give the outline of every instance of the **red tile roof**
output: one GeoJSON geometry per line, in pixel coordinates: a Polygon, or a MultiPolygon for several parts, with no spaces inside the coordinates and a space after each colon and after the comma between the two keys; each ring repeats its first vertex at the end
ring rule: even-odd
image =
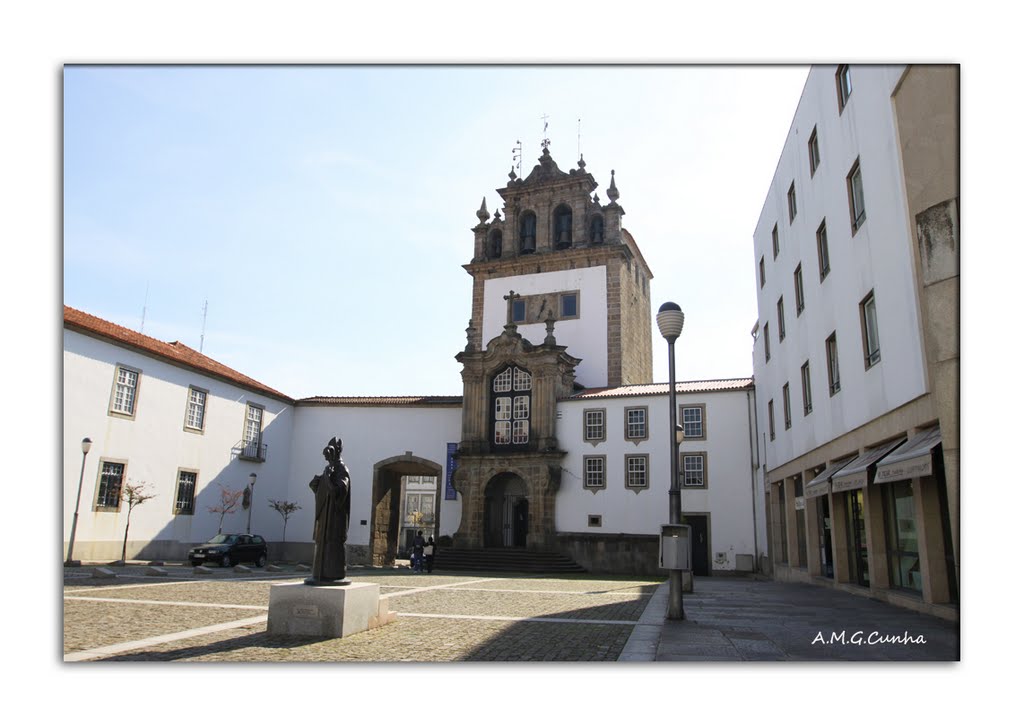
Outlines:
{"type": "MultiPolygon", "coordinates": [[[[632,397],[648,395],[666,395],[669,391],[669,383],[650,383],[652,384],[633,385],[611,388],[596,388],[586,389],[564,400],[623,397],[632,397]]],[[[753,388],[753,378],[742,378],[722,379],[676,382],[676,393],[684,393],[714,392],[744,390],[753,388]]]]}
{"type": "Polygon", "coordinates": [[[168,343],[142,334],[65,305],[64,310],[64,326],[76,331],[104,338],[118,344],[162,359],[173,364],[198,371],[262,394],[291,403],[296,402],[292,398],[228,367],[177,341],[168,343]]]}
{"type": "Polygon", "coordinates": [[[334,405],[364,407],[399,406],[462,407],[462,396],[356,396],[352,397],[330,396],[316,396],[298,400],[297,405],[334,405]]]}

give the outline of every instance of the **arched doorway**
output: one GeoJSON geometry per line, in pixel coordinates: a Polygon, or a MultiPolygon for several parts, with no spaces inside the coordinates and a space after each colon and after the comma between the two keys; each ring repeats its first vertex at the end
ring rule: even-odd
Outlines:
{"type": "MultiPolygon", "coordinates": [[[[403,498],[406,494],[402,480],[411,477],[434,477],[439,483],[442,479],[442,466],[432,461],[415,456],[409,451],[404,455],[382,460],[374,465],[372,509],[371,552],[371,561],[374,566],[394,566],[401,543],[400,538],[404,523],[401,517],[403,498]]],[[[434,495],[432,502],[431,523],[440,530],[440,495],[434,495]]]]}
{"type": "Polygon", "coordinates": [[[529,528],[529,507],[528,490],[524,480],[514,473],[501,473],[492,478],[485,488],[484,501],[484,546],[489,547],[517,548],[527,546],[527,536],[529,528]]]}

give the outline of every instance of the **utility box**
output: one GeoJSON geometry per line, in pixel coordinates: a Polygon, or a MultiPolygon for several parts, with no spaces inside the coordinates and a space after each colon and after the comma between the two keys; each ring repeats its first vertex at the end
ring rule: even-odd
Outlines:
{"type": "Polygon", "coordinates": [[[691,526],[683,524],[666,524],[662,526],[659,547],[659,565],[661,569],[691,571],[691,555],[690,536],[691,526]]]}

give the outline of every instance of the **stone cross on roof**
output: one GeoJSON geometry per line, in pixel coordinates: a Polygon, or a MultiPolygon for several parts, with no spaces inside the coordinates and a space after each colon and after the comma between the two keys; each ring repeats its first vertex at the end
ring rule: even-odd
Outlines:
{"type": "Polygon", "coordinates": [[[516,300],[520,299],[520,295],[511,290],[510,290],[509,294],[503,297],[507,302],[507,323],[506,327],[510,326],[514,328],[515,324],[513,320],[513,305],[516,300]]]}

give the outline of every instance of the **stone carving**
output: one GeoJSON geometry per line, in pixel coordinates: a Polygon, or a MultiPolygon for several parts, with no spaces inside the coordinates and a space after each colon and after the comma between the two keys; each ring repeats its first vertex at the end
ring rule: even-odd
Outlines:
{"type": "Polygon", "coordinates": [[[334,586],[347,584],[345,547],[350,517],[350,491],[351,485],[349,472],[341,457],[343,444],[340,437],[333,437],[323,451],[327,463],[322,474],[314,476],[309,485],[315,496],[314,557],[311,575],[303,583],[313,586],[334,586]]]}

